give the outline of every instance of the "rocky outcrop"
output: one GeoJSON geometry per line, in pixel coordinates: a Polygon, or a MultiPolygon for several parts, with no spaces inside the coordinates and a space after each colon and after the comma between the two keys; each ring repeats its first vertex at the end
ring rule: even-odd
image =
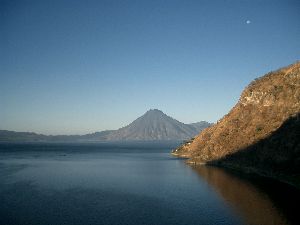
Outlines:
{"type": "MultiPolygon", "coordinates": [[[[214,125],[204,130],[192,140],[186,143],[173,151],[174,155],[181,156],[189,158],[188,162],[196,164],[211,163],[220,163],[225,162],[240,166],[248,160],[248,168],[256,168],[263,164],[273,164],[267,160],[276,161],[282,154],[262,148],[257,148],[256,144],[265,139],[264,145],[268,145],[271,141],[270,137],[274,139],[282,139],[276,148],[284,148],[295,153],[292,157],[300,157],[300,138],[297,133],[294,138],[285,141],[285,137],[289,136],[289,129],[285,129],[285,133],[279,135],[272,136],[287,120],[290,127],[293,127],[293,132],[297,132],[298,122],[298,117],[300,110],[300,61],[289,66],[267,74],[264,76],[255,80],[243,91],[237,104],[232,108],[230,112],[226,115],[214,125]],[[238,157],[230,157],[242,151],[250,151],[252,145],[256,150],[256,156],[252,155],[241,163],[238,157]],[[286,145],[293,146],[287,149],[286,145]],[[258,161],[255,162],[254,156],[258,161]]],[[[286,153],[289,157],[284,162],[292,161],[290,154],[286,153]]],[[[271,168],[264,167],[266,171],[271,168]]]]}

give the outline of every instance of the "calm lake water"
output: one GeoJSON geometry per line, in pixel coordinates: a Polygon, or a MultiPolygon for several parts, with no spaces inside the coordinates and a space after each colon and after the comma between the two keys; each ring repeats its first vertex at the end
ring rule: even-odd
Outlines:
{"type": "Polygon", "coordinates": [[[182,159],[175,158],[170,155],[170,150],[179,143],[164,143],[64,144],[0,144],[0,225],[7,225],[64,225],[89,225],[96,224],[121,225],[129,224],[138,225],[149,224],[153,225],[182,224],[228,224],[232,225],[247,224],[255,225],[274,224],[300,224],[298,209],[292,203],[299,204],[299,191],[287,185],[264,179],[242,177],[219,168],[201,166],[194,168],[186,165],[182,159]]]}

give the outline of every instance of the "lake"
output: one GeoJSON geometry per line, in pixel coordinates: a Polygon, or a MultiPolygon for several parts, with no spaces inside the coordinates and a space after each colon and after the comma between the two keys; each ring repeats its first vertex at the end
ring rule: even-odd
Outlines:
{"type": "Polygon", "coordinates": [[[240,225],[249,224],[253,225],[276,224],[299,224],[299,213],[292,203],[298,203],[300,199],[298,190],[290,186],[267,179],[252,177],[245,177],[219,168],[203,166],[193,167],[186,165],[183,160],[172,156],[169,152],[179,143],[169,142],[154,143],[118,143],[82,144],[0,144],[0,225],[7,225],[62,225],[93,224],[124,225],[128,224],[137,225],[149,224],[153,225],[180,224],[228,224],[240,225]]]}

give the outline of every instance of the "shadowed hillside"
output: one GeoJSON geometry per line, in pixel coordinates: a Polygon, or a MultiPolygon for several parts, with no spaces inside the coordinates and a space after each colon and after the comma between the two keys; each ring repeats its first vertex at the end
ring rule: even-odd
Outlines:
{"type": "Polygon", "coordinates": [[[225,156],[225,157],[209,162],[211,164],[215,164],[241,170],[248,172],[254,172],[269,176],[276,176],[277,178],[285,180],[295,184],[300,187],[300,117],[300,113],[284,122],[279,129],[273,132],[269,136],[264,139],[260,140],[254,144],[249,146],[234,153],[225,156]]]}
{"type": "Polygon", "coordinates": [[[214,125],[206,129],[189,142],[172,151],[174,155],[188,157],[188,162],[196,164],[211,163],[215,163],[249,171],[263,173],[267,174],[271,176],[283,174],[287,175],[298,176],[299,172],[299,126],[300,98],[300,62],[270,73],[253,81],[242,93],[238,103],[232,108],[230,112],[226,115],[214,125]]]}

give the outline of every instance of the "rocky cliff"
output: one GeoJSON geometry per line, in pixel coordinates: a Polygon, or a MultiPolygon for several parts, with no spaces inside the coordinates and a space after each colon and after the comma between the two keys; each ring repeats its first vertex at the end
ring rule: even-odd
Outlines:
{"type": "Polygon", "coordinates": [[[221,119],[214,125],[204,130],[196,137],[173,151],[174,155],[190,158],[187,162],[196,164],[211,163],[229,166],[234,168],[243,169],[247,168],[248,171],[259,171],[267,175],[274,174],[278,175],[287,173],[296,175],[300,174],[300,128],[299,118],[300,108],[300,62],[267,74],[260,78],[256,79],[243,91],[237,104],[232,108],[230,112],[221,119]]]}

